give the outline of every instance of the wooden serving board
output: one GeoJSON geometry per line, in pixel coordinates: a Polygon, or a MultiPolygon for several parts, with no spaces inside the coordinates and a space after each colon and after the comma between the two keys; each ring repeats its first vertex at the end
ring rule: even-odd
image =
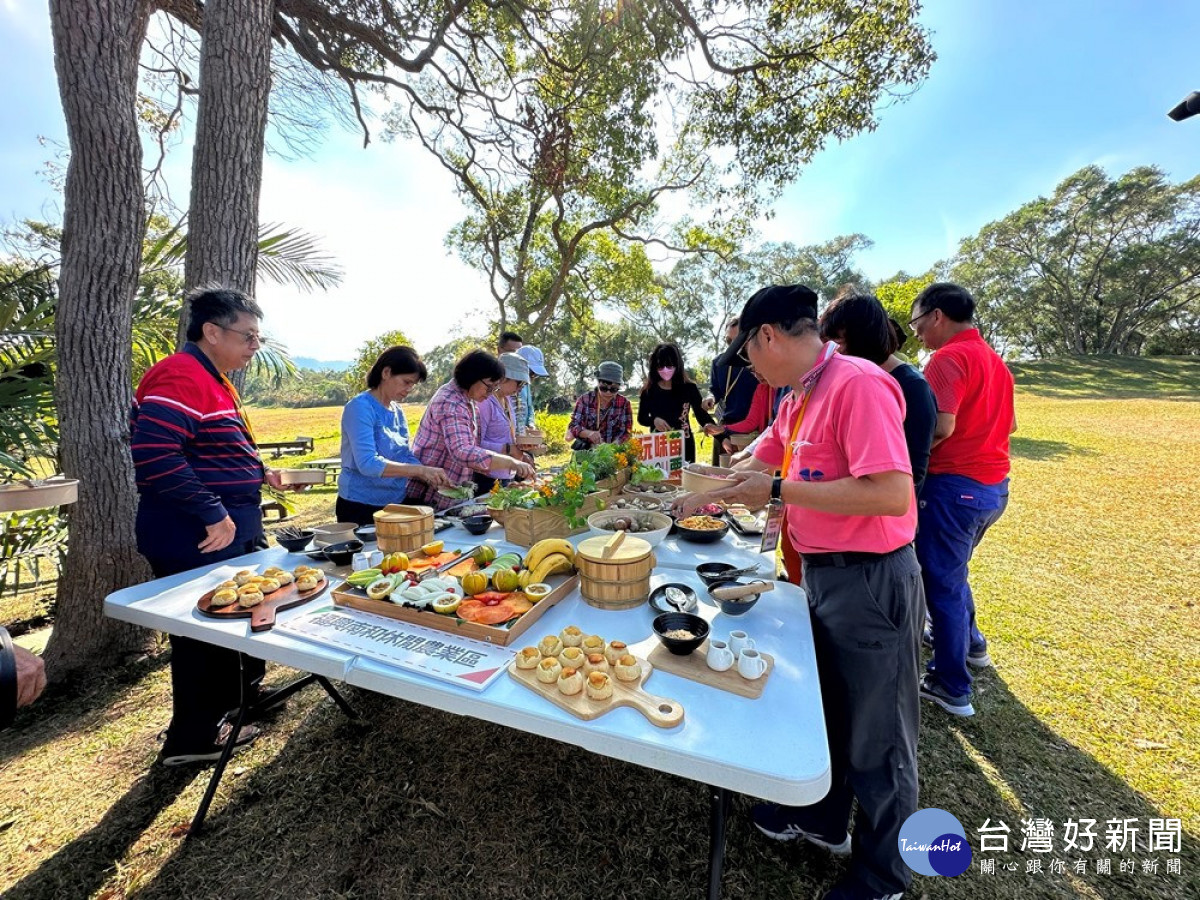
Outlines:
{"type": "Polygon", "coordinates": [[[671,654],[660,642],[648,655],[649,660],[658,668],[691,680],[752,699],[760,697],[774,667],[774,658],[769,654],[759,652],[768,665],[763,675],[753,680],[746,679],[738,673],[736,664],[725,672],[718,672],[708,667],[706,660],[709,644],[707,638],[702,645],[688,655],[671,654]]]}
{"type": "Polygon", "coordinates": [[[437,630],[462,635],[498,645],[510,645],[551,607],[570,594],[577,584],[578,576],[573,574],[565,576],[553,576],[547,579],[553,590],[541,600],[507,627],[486,625],[460,619],[453,615],[443,615],[430,610],[420,610],[399,605],[388,600],[374,600],[367,597],[364,589],[354,587],[344,582],[335,587],[332,594],[335,604],[437,630]]]}
{"type": "Polygon", "coordinates": [[[329,586],[329,579],[323,575],[317,587],[312,590],[304,592],[297,591],[296,582],[286,585],[266,596],[262,602],[256,606],[248,609],[236,603],[223,607],[212,607],[211,602],[215,589],[205,593],[197,602],[197,611],[214,619],[251,618],[251,632],[261,632],[271,629],[275,623],[277,611],[291,608],[313,599],[322,594],[329,586]]]}
{"type": "Polygon", "coordinates": [[[655,667],[646,659],[637,656],[642,668],[641,679],[635,684],[623,682],[610,673],[610,681],[613,686],[613,696],[606,700],[595,700],[588,697],[585,690],[576,695],[566,696],[559,691],[556,683],[544,684],[536,679],[536,669],[518,669],[515,659],[508,667],[508,673],[514,679],[561,708],[583,720],[593,720],[618,707],[631,707],[643,714],[653,725],[665,728],[675,727],[683,721],[685,708],[677,701],[648,694],[642,687],[655,667]]]}

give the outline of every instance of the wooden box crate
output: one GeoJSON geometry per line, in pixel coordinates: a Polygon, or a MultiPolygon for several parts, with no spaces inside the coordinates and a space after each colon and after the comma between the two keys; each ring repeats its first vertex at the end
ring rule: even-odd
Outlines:
{"type": "MultiPolygon", "coordinates": [[[[549,538],[564,538],[586,531],[588,527],[585,521],[578,527],[572,528],[562,510],[551,507],[529,509],[510,508],[504,511],[505,541],[529,548],[538,541],[549,538]]],[[[578,513],[579,519],[585,519],[589,515],[603,508],[603,502],[609,493],[605,489],[588,494],[578,513]]]]}

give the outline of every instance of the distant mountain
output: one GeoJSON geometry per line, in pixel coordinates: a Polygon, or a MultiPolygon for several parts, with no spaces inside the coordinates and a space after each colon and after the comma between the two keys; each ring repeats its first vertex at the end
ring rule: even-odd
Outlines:
{"type": "Polygon", "coordinates": [[[332,361],[322,360],[300,356],[296,356],[291,358],[297,367],[319,371],[323,370],[346,371],[354,364],[353,361],[336,360],[332,361]]]}

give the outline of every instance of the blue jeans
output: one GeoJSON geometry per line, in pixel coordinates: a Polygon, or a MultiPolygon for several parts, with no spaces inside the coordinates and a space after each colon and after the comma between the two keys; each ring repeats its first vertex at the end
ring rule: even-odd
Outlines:
{"type": "Polygon", "coordinates": [[[976,626],[974,600],[968,581],[968,566],[974,551],[988,529],[1001,517],[1008,503],[1008,478],[992,486],[962,476],[930,473],[924,482],[919,501],[919,517],[916,545],[917,556],[921,565],[927,605],[932,625],[934,652],[928,667],[950,694],[969,695],[972,681],[966,661],[969,648],[984,649],[987,642],[976,626]]]}

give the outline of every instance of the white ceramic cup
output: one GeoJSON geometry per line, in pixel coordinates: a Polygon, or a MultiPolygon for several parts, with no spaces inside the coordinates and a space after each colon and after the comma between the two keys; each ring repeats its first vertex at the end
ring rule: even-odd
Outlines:
{"type": "Polygon", "coordinates": [[[371,552],[363,552],[355,553],[352,560],[352,570],[356,572],[367,569],[372,567],[371,560],[371,552]]]}
{"type": "Polygon", "coordinates": [[[735,656],[740,658],[742,652],[746,649],[753,649],[755,644],[745,631],[736,630],[730,632],[729,645],[735,656]]]}
{"type": "Polygon", "coordinates": [[[738,671],[741,676],[749,680],[755,680],[763,675],[767,666],[766,660],[753,648],[744,648],[739,656],[738,661],[738,671]]]}
{"type": "Polygon", "coordinates": [[[728,671],[734,664],[735,655],[726,642],[717,640],[710,640],[706,661],[709,668],[718,672],[728,671]]]}
{"type": "Polygon", "coordinates": [[[385,554],[379,550],[375,550],[369,552],[369,567],[379,567],[382,563],[385,554]]]}

